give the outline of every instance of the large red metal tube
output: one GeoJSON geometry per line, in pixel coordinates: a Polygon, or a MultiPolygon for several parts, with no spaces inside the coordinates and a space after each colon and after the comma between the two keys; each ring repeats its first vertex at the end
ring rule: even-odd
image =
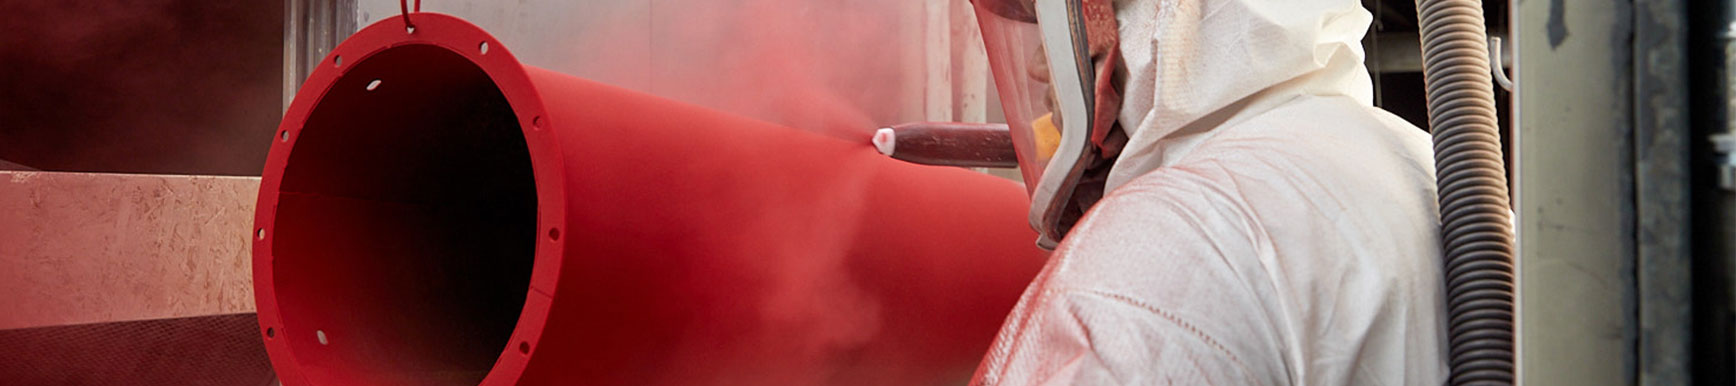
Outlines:
{"type": "Polygon", "coordinates": [[[914,165],[886,158],[864,143],[853,143],[631,92],[520,64],[498,42],[473,25],[447,15],[412,13],[413,31],[395,17],[370,26],[340,45],[304,85],[275,136],[260,190],[253,255],[260,330],[278,374],[286,385],[489,384],[937,384],[967,380],[1002,321],[1044,258],[1024,220],[1026,194],[1013,182],[958,169],[914,165]]]}

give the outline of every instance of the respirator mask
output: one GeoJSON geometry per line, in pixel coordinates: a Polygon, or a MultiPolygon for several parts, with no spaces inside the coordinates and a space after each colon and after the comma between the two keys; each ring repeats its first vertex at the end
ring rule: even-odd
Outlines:
{"type": "Polygon", "coordinates": [[[1102,197],[1105,177],[1127,138],[1116,123],[1121,101],[1116,71],[1121,65],[1113,7],[1110,0],[973,0],[991,67],[1021,171],[1032,203],[1028,221],[1039,234],[1038,245],[1052,250],[1091,205],[1102,197]]]}

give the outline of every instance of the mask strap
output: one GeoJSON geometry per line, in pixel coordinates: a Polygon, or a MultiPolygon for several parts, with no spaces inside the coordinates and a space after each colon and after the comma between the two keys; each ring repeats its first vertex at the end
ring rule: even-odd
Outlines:
{"type": "Polygon", "coordinates": [[[1123,65],[1119,47],[1118,26],[1111,0],[1082,0],[1082,11],[1085,24],[1089,55],[1092,59],[1094,76],[1094,101],[1090,140],[1100,151],[1101,156],[1106,159],[1115,158],[1122,148],[1117,143],[1107,147],[1105,142],[1117,123],[1122,100],[1120,91],[1116,89],[1113,78],[1115,70],[1123,65]]]}

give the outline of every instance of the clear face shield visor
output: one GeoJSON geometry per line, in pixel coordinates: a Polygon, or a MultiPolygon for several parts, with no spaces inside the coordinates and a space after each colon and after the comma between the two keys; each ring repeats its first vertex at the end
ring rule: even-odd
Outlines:
{"type": "Polygon", "coordinates": [[[1056,109],[1056,103],[1041,35],[1033,11],[1016,9],[994,9],[998,7],[1018,6],[1019,0],[1003,2],[986,0],[974,2],[995,82],[1017,154],[1021,171],[1028,190],[1034,190],[1059,143],[1060,132],[1052,114],[1056,109]]]}
{"type": "Polygon", "coordinates": [[[1086,157],[1096,156],[1090,151],[1091,99],[1091,58],[1081,47],[1086,47],[1078,0],[975,0],[976,13],[983,34],[986,50],[1025,183],[1033,202],[1029,219],[1041,237],[1038,244],[1051,249],[1064,234],[1072,219],[1064,219],[1065,207],[1072,204],[1072,193],[1088,163],[1086,157]]]}

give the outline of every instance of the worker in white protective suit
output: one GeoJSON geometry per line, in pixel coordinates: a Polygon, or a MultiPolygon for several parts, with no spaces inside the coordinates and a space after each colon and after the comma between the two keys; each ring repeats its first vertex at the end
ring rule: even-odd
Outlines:
{"type": "Polygon", "coordinates": [[[1446,380],[1443,289],[1431,147],[1426,132],[1372,105],[1371,84],[1360,42],[1372,17],[1354,0],[973,0],[1033,203],[1031,222],[1055,253],[1005,323],[973,382],[986,385],[1069,384],[1371,385],[1440,384],[1446,380]]]}

